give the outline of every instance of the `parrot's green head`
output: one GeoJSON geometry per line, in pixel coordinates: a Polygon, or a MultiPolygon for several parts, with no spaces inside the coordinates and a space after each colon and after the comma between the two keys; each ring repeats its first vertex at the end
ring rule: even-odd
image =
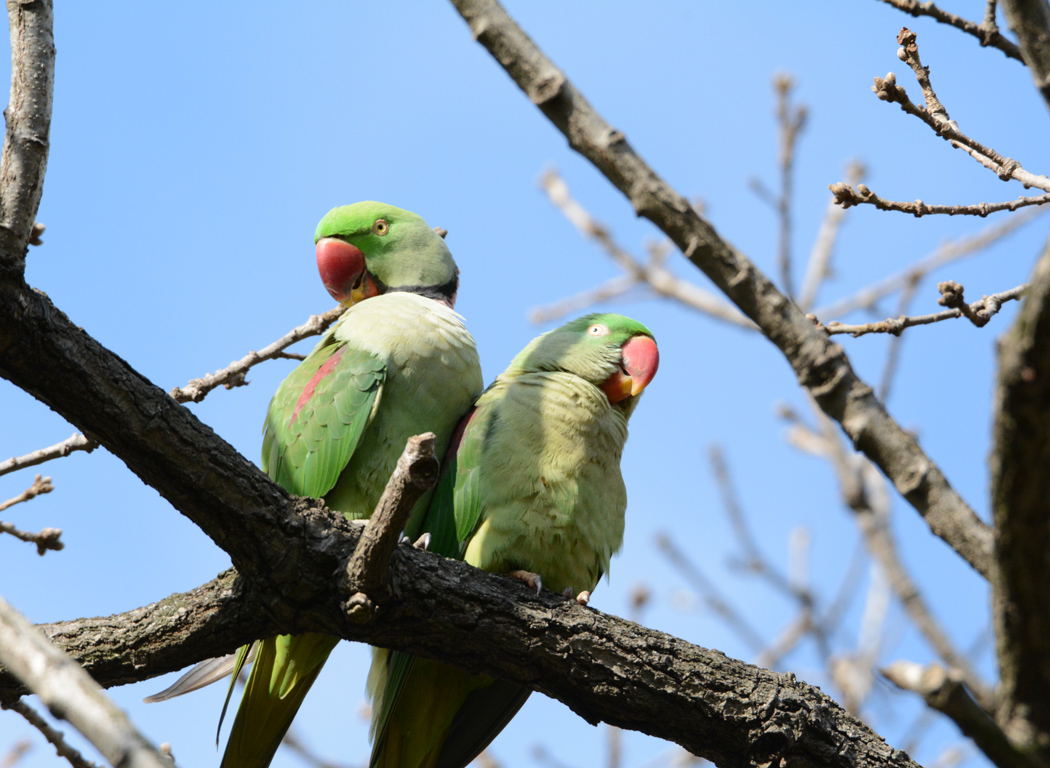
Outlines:
{"type": "Polygon", "coordinates": [[[623,315],[595,313],[575,319],[535,339],[513,360],[507,374],[546,371],[563,371],[579,376],[603,391],[612,405],[630,414],[640,395],[656,374],[659,362],[659,352],[652,333],[645,325],[623,315]]]}
{"type": "Polygon", "coordinates": [[[453,305],[458,287],[458,269],[442,237],[415,213],[375,201],[366,201],[332,209],[319,223],[315,233],[317,263],[322,280],[329,293],[344,306],[350,306],[362,300],[391,291],[411,292],[453,305]]]}

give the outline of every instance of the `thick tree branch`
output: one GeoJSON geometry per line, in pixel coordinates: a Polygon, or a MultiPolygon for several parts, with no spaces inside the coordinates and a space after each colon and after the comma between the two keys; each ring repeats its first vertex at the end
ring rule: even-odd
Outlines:
{"type": "Polygon", "coordinates": [[[992,532],[957,493],[911,435],[904,431],[887,413],[872,391],[854,372],[842,348],[832,342],[744,256],[718,235],[710,224],[699,216],[686,199],[667,185],[631,148],[623,134],[610,126],[494,0],[452,0],[474,34],[529,97],[568,138],[571,147],[585,156],[630,200],[638,214],[652,221],[740,308],[785,355],[799,379],[828,415],[840,423],[855,445],[889,476],[900,493],[919,511],[935,534],[941,537],[981,574],[988,575],[991,568],[992,532]]]}
{"type": "Polygon", "coordinates": [[[49,146],[49,134],[53,97],[55,48],[53,34],[52,0],[29,2],[8,1],[12,58],[12,79],[9,105],[4,113],[6,126],[3,150],[0,160],[0,270],[14,270],[20,273],[24,267],[24,251],[33,234],[34,219],[41,199],[49,146]]]}
{"type": "MultiPolygon", "coordinates": [[[[473,672],[493,674],[525,684],[564,702],[591,723],[603,721],[668,739],[722,766],[812,765],[916,768],[907,755],[892,748],[817,689],[783,675],[746,664],[633,623],[586,608],[551,592],[537,594],[521,583],[407,546],[399,546],[392,557],[390,576],[400,597],[383,599],[371,622],[355,624],[338,605],[348,592],[331,578],[329,550],[314,546],[294,553],[305,581],[325,583],[326,599],[278,622],[259,608],[286,600],[292,585],[267,596],[245,590],[232,571],[195,591],[128,614],[42,627],[52,640],[78,658],[94,678],[107,685],[147,678],[173,669],[173,657],[185,663],[229,652],[247,638],[280,632],[326,631],[340,636],[441,659],[473,672]]],[[[338,535],[341,551],[350,552],[360,537],[361,526],[344,525],[338,535]]],[[[9,679],[0,676],[0,700],[11,695],[9,679]]]]}
{"type": "Polygon", "coordinates": [[[23,617],[0,597],[0,661],[24,682],[36,694],[54,716],[69,722],[100,750],[112,766],[123,768],[172,768],[172,763],[161,755],[130,722],[125,714],[103,692],[97,683],[67,655],[50,643],[23,617]]]}
{"type": "Polygon", "coordinates": [[[995,613],[1002,698],[1001,720],[1024,716],[1050,740],[1050,613],[1047,609],[1047,596],[1050,592],[1050,527],[1046,526],[1050,495],[1050,431],[1047,427],[1050,422],[1050,243],[1035,266],[1024,303],[1012,329],[1001,339],[992,463],[992,497],[997,536],[998,577],[993,582],[993,608],[995,613]]]}
{"type": "Polygon", "coordinates": [[[1045,0],[1003,0],[1003,8],[1008,24],[1018,39],[1022,59],[1030,70],[1035,86],[1040,92],[1045,102],[1050,106],[1050,4],[1045,0]]]}
{"type": "Polygon", "coordinates": [[[935,664],[925,668],[912,662],[897,661],[882,670],[885,677],[898,687],[919,694],[930,707],[943,713],[953,721],[965,735],[969,737],[998,768],[1038,768],[1043,763],[1013,744],[984,709],[970,696],[960,675],[935,664]]]}

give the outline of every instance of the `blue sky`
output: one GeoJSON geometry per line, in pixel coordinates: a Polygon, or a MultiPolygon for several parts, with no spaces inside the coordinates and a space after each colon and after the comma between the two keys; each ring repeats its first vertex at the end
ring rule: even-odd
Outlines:
{"type": "MultiPolygon", "coordinates": [[[[527,310],[590,287],[618,273],[608,258],[576,233],[536,186],[546,167],[559,168],[574,195],[636,254],[658,235],[540,114],[478,44],[450,5],[438,3],[184,3],[176,7],[114,1],[56,8],[57,72],[50,158],[39,219],[47,225],[44,246],[30,251],[27,279],[79,324],[165,390],[223,366],[332,305],[315,271],[311,233],[332,206],[370,198],[408,208],[449,231],[448,242],[463,272],[458,308],[475,334],[488,381],[542,328],[528,323],[527,310]]],[[[1046,111],[1022,66],[952,30],[903,15],[878,2],[810,1],[802,4],[517,2],[507,8],[595,106],[661,175],[687,196],[702,198],[715,229],[772,274],[778,233],[773,212],[748,189],[751,176],[775,189],[777,149],[771,78],[790,71],[810,112],[796,167],[794,245],[797,284],[830,193],[849,158],[864,160],[871,188],[884,197],[946,204],[1006,200],[1021,194],[869,91],[872,77],[892,70],[914,99],[919,89],[895,53],[899,27],[912,27],[940,97],[966,133],[1044,174],[1046,111]]],[[[623,467],[630,498],[625,546],[592,605],[625,616],[631,589],[643,582],[654,592],[644,623],[744,659],[750,653],[714,614],[680,599],[690,588],[653,545],[659,531],[674,537],[771,641],[790,620],[794,609],[767,587],[727,567],[737,550],[705,457],[710,443],[722,444],[761,545],[773,561],[786,568],[789,535],[801,526],[812,534],[811,578],[830,598],[857,542],[856,528],[839,500],[829,464],[791,449],[775,406],[808,407],[780,353],[763,339],[664,302],[646,298],[602,305],[646,322],[661,345],[661,368],[634,417],[623,467]]],[[[120,612],[202,584],[228,565],[227,556],[112,456],[101,450],[51,463],[55,492],[2,515],[23,528],[62,527],[66,550],[39,558],[32,547],[0,538],[0,594],[37,622],[120,612]]],[[[959,321],[907,332],[891,408],[979,513],[988,518],[988,453],[996,338],[1014,314],[1010,305],[984,330],[959,321]]],[[[820,304],[845,295],[1009,214],[986,220],[892,215],[866,208],[850,211],[820,304]]],[[[894,524],[903,556],[958,645],[965,647],[988,626],[987,590],[972,571],[931,534],[908,504],[894,500],[894,524]]],[[[367,758],[367,727],[360,714],[368,649],[342,644],[296,720],[299,734],[325,757],[353,766],[367,758]]],[[[540,765],[530,751],[537,742],[571,768],[605,763],[605,736],[557,703],[536,695],[492,748],[506,768],[540,765]]],[[[212,737],[223,694],[220,686],[161,706],[138,703],[169,679],[113,690],[112,695],[153,740],[171,742],[182,766],[218,764],[212,737]]],[[[977,257],[936,273],[920,289],[915,312],[936,311],[936,280],[960,281],[970,300],[1023,283],[1046,234],[1038,221],[977,257]]],[[[247,456],[257,460],[265,405],[293,363],[279,360],[253,370],[249,387],[215,392],[191,410],[247,456]]],[[[0,381],[0,459],[56,443],[77,431],[31,397],[0,381]]],[[[896,747],[920,708],[881,682],[865,714],[896,747]]],[[[843,339],[858,372],[874,385],[879,379],[887,338],[843,339]]],[[[895,607],[890,643],[879,660],[933,658],[895,607]]],[[[631,733],[625,742],[625,766],[666,758],[668,745],[631,733]]],[[[812,649],[803,648],[786,665],[802,678],[834,692],[812,649]]],[[[928,763],[958,737],[951,724],[939,724],[913,757],[928,763]]],[[[0,714],[0,751],[32,730],[14,714],[0,714]]],[[[14,496],[32,481],[33,470],[0,478],[0,499],[14,496]]],[[[851,608],[838,645],[852,648],[860,618],[860,599],[851,608]]],[[[25,768],[55,764],[51,750],[37,737],[25,768]]],[[[677,275],[711,286],[677,254],[669,262],[677,275]]],[[[951,9],[979,21],[985,4],[955,2],[951,9]]],[[[293,755],[277,754],[276,767],[300,765],[293,755]]],[[[986,653],[980,667],[990,677],[995,667],[986,653]]]]}

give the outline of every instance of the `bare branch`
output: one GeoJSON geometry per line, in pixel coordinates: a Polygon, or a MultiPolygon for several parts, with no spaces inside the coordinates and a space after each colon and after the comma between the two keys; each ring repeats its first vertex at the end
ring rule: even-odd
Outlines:
{"type": "Polygon", "coordinates": [[[81,434],[75,434],[70,438],[47,448],[41,449],[22,456],[9,459],[0,463],[0,476],[12,472],[49,461],[53,459],[67,456],[76,451],[85,451],[89,453],[98,447],[99,443],[88,438],[81,434]]]}
{"type": "MultiPolygon", "coordinates": [[[[688,282],[680,279],[664,268],[657,259],[651,257],[648,264],[643,264],[616,243],[607,227],[599,222],[570,195],[567,185],[554,169],[549,169],[541,178],[541,187],[552,202],[585,238],[595,240],[626,273],[624,279],[625,290],[637,284],[645,284],[657,294],[674,300],[703,314],[753,330],[755,325],[737,310],[720,299],[688,282]]],[[[531,315],[533,322],[539,322],[538,317],[548,321],[568,312],[555,314],[556,309],[578,310],[585,298],[604,292],[600,289],[533,311],[531,315]]],[[[607,293],[612,282],[604,284],[607,293]]]]}
{"type": "Polygon", "coordinates": [[[977,38],[983,46],[993,47],[1001,51],[1008,57],[1023,62],[1020,49],[1014,43],[1003,36],[995,24],[995,0],[990,1],[987,6],[984,21],[980,24],[967,20],[938,8],[932,1],[922,2],[918,0],[881,0],[915,17],[928,16],[941,23],[947,24],[977,38]]]}
{"type": "Polygon", "coordinates": [[[884,78],[875,77],[872,90],[880,100],[899,104],[904,112],[918,118],[953,146],[966,152],[978,162],[995,173],[1002,180],[1016,179],[1027,188],[1034,187],[1050,192],[1050,177],[1033,174],[1023,169],[1018,161],[1002,156],[992,149],[963,134],[949,117],[946,110],[937,97],[930,82],[928,68],[922,66],[918,53],[915,33],[904,27],[898,35],[898,41],[902,46],[898,51],[898,57],[912,68],[923,92],[926,103],[926,109],[918,108],[909,98],[903,88],[897,85],[895,75],[891,72],[884,78]]]}
{"type": "Polygon", "coordinates": [[[1025,207],[1043,205],[1050,202],[1050,194],[1031,197],[1021,196],[1014,200],[998,203],[980,203],[972,205],[929,205],[920,200],[912,202],[891,201],[880,197],[862,183],[855,191],[848,183],[829,184],[835,203],[846,209],[856,205],[869,204],[880,210],[903,212],[911,214],[917,218],[930,214],[965,215],[985,217],[991,213],[1002,211],[1014,211],[1025,207]]]}
{"type": "MultiPolygon", "coordinates": [[[[13,524],[0,521],[0,533],[10,534],[23,541],[36,544],[38,553],[41,557],[49,550],[59,551],[64,548],[64,544],[60,541],[61,529],[47,527],[37,533],[29,533],[16,528],[13,524]]],[[[0,504],[0,512],[16,504],[30,500],[38,495],[51,492],[53,488],[50,477],[44,478],[38,474],[35,479],[33,484],[19,495],[0,504]]]]}
{"type": "Polygon", "coordinates": [[[898,335],[907,328],[921,325],[925,325],[966,316],[976,327],[983,327],[997,314],[1003,303],[1019,299],[1025,292],[1027,285],[1022,285],[1004,292],[983,297],[972,304],[963,304],[955,308],[932,314],[912,317],[903,316],[872,323],[855,325],[831,321],[826,324],[826,331],[829,335],[848,334],[857,337],[872,333],[887,333],[898,335]]]}
{"type": "MultiPolygon", "coordinates": [[[[839,768],[918,768],[908,756],[889,747],[863,723],[851,717],[822,692],[793,678],[751,666],[547,592],[537,594],[522,583],[410,547],[398,547],[391,560],[391,581],[399,586],[400,597],[383,602],[370,623],[350,622],[339,604],[348,595],[331,577],[338,552],[349,554],[360,537],[360,527],[307,505],[298,509],[299,536],[281,536],[282,558],[294,561],[299,581],[259,581],[249,589],[232,571],[187,595],[175,595],[160,604],[120,615],[40,627],[58,646],[69,648],[92,676],[107,686],[159,675],[180,658],[186,663],[226,653],[252,637],[318,631],[444,661],[475,674],[488,674],[528,686],[564,702],[591,723],[603,721],[668,739],[721,765],[756,768],[780,760],[839,768]],[[323,531],[312,524],[323,519],[332,524],[323,531]],[[314,597],[300,604],[304,586],[314,597]]],[[[13,693],[10,678],[0,672],[0,701],[13,693]]]]}
{"type": "Polygon", "coordinates": [[[571,147],[589,159],[632,203],[637,212],[655,223],[697,268],[701,269],[762,331],[786,357],[802,384],[815,398],[823,410],[841,424],[856,446],[877,464],[938,535],[979,572],[987,576],[991,569],[992,531],[964,501],[914,439],[892,419],[875,397],[872,389],[855,374],[844,351],[828,339],[753,263],[719,236],[682,195],[668,186],[631,148],[623,134],[610,126],[494,0],[452,0],[480,43],[486,47],[533,102],[567,137],[571,147]]]}
{"type": "MultiPolygon", "coordinates": [[[[893,380],[897,371],[900,351],[904,336],[896,333],[889,342],[878,391],[879,401],[887,402],[893,380]]],[[[917,277],[905,285],[899,296],[897,310],[898,317],[907,315],[918,288],[920,278],[917,277]]]]}
{"type": "MultiPolygon", "coordinates": [[[[838,234],[845,215],[845,207],[840,207],[833,195],[828,205],[810,255],[798,303],[801,309],[808,311],[813,305],[821,284],[831,273],[830,264],[838,234]]],[[[858,184],[866,170],[861,163],[854,161],[849,163],[845,171],[847,183],[858,184]]]]}
{"type": "Polygon", "coordinates": [[[381,496],[373,513],[368,519],[354,552],[345,569],[345,577],[352,593],[346,608],[353,620],[362,622],[370,619],[374,610],[372,599],[386,585],[389,561],[412,510],[419,498],[437,483],[440,466],[434,452],[436,436],[432,431],[410,437],[381,496]]]}
{"type": "Polygon", "coordinates": [[[807,111],[805,105],[792,107],[790,98],[794,83],[790,75],[781,74],[774,77],[774,88],[777,98],[776,114],[779,128],[780,150],[778,160],[781,178],[780,194],[777,199],[777,209],[779,220],[779,233],[778,264],[784,293],[790,297],[795,297],[791,272],[791,225],[792,183],[795,153],[797,142],[806,122],[807,111]]]}
{"type": "Polygon", "coordinates": [[[528,316],[529,321],[536,324],[540,324],[553,321],[589,308],[596,304],[614,299],[622,296],[632,289],[640,285],[639,280],[632,275],[623,275],[611,279],[593,288],[570,297],[565,298],[544,306],[534,308],[529,311],[528,316]]]}
{"type": "Polygon", "coordinates": [[[766,644],[762,637],[736,609],[721,594],[712,582],[703,574],[698,565],[685,555],[666,534],[661,533],[656,536],[657,547],[666,556],[669,561],[695,588],[708,608],[722,619],[751,651],[757,654],[763,650],[766,644]]]}
{"type": "Polygon", "coordinates": [[[1026,722],[1031,749],[1043,751],[1050,736],[1050,670],[1044,662],[1050,657],[1050,612],[1046,611],[1045,596],[1050,588],[1050,529],[1046,524],[1050,482],[1050,431],[1045,426],[1050,423],[1050,243],[1046,246],[1033,271],[1026,298],[1011,329],[999,340],[999,373],[995,396],[994,448],[991,456],[993,513],[997,532],[998,579],[992,584],[1001,693],[1000,724],[1015,718],[1020,725],[1026,722]]]}
{"type": "Polygon", "coordinates": [[[84,758],[82,754],[67,742],[63,733],[55,729],[38,713],[26,704],[24,700],[19,700],[6,707],[21,715],[44,736],[46,740],[54,746],[57,754],[68,761],[75,768],[99,768],[96,764],[84,758]]]}
{"type": "Polygon", "coordinates": [[[953,262],[973,256],[1049,210],[1041,208],[1020,213],[1001,223],[989,226],[971,237],[953,242],[949,241],[930,254],[906,269],[865,288],[850,296],[814,311],[817,316],[824,317],[840,316],[859,308],[873,310],[878,300],[899,290],[906,288],[934,270],[953,262]]]}
{"type": "Polygon", "coordinates": [[[0,760],[0,768],[13,768],[32,748],[32,742],[28,739],[21,739],[16,742],[0,760]]]}
{"type": "Polygon", "coordinates": [[[24,252],[32,234],[33,226],[41,198],[49,148],[49,134],[53,99],[55,50],[53,32],[53,12],[51,0],[31,3],[8,2],[12,59],[11,93],[5,115],[6,127],[0,169],[0,268],[11,271],[20,276],[24,268],[24,252]]]}
{"type": "Polygon", "coordinates": [[[909,617],[930,646],[945,662],[958,671],[987,712],[993,711],[995,703],[993,694],[981,680],[967,658],[956,650],[947,634],[933,616],[931,610],[901,560],[889,528],[890,503],[883,478],[869,461],[860,456],[848,455],[830,421],[822,414],[818,412],[827,449],[827,455],[835,471],[844,503],[854,514],[854,518],[864,537],[869,553],[879,565],[891,589],[900,601],[909,617]]]}
{"type": "Polygon", "coordinates": [[[319,315],[313,315],[305,322],[258,352],[252,351],[226,368],[203,377],[191,380],[185,387],[176,387],[168,394],[178,402],[200,402],[212,390],[221,385],[228,389],[246,385],[245,375],[250,368],[264,361],[281,357],[291,357],[284,349],[308,337],[323,333],[340,317],[346,309],[340,305],[319,315]]]}
{"type": "Polygon", "coordinates": [[[898,661],[881,670],[882,674],[897,687],[920,695],[930,707],[946,715],[970,738],[998,768],[1036,768],[1042,764],[1037,758],[1029,755],[1012,743],[1008,737],[989,715],[967,692],[961,675],[935,664],[924,668],[915,662],[898,661]]]}
{"type": "Polygon", "coordinates": [[[44,477],[38,473],[35,478],[33,484],[17,496],[0,503],[0,511],[3,511],[16,504],[28,501],[39,495],[48,493],[54,490],[50,477],[44,477]]]}
{"type": "Polygon", "coordinates": [[[100,750],[112,765],[130,768],[172,768],[172,764],[136,730],[123,712],[113,704],[94,680],[68,656],[50,643],[23,617],[0,597],[0,662],[18,677],[38,696],[52,714],[69,722],[100,750]]]}
{"type": "Polygon", "coordinates": [[[1044,0],[1004,0],[1003,4],[1004,12],[1010,27],[1018,39],[1022,59],[1029,69],[1035,85],[1040,92],[1045,103],[1050,107],[1050,5],[1044,0]]]}

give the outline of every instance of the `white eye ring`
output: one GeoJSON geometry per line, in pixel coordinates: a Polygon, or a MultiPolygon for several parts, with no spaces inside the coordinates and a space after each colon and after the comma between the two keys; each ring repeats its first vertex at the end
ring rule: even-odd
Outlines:
{"type": "Polygon", "coordinates": [[[603,336],[609,334],[609,329],[605,326],[601,324],[595,324],[588,328],[588,334],[592,336],[603,336]]]}

